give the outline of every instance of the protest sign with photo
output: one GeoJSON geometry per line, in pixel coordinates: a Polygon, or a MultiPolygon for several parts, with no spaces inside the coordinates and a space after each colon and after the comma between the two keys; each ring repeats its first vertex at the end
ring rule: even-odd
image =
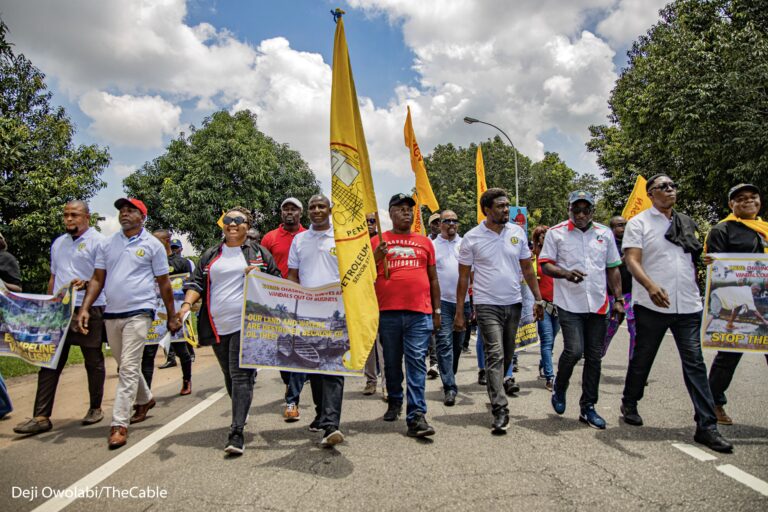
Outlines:
{"type": "Polygon", "coordinates": [[[0,282],[0,356],[16,357],[36,366],[52,369],[56,368],[67,334],[74,310],[71,287],[63,288],[54,295],[45,295],[11,292],[0,282]]]}
{"type": "Polygon", "coordinates": [[[710,255],[716,260],[708,268],[704,310],[701,335],[703,348],[735,352],[755,352],[768,353],[768,254],[742,254],[720,253],[710,255]]]}
{"type": "Polygon", "coordinates": [[[245,296],[241,341],[240,366],[244,368],[271,368],[290,371],[356,376],[362,375],[361,371],[348,369],[343,362],[350,357],[350,342],[340,284],[336,283],[316,288],[306,288],[296,283],[260,272],[252,272],[246,277],[245,296]]]}
{"type": "Polygon", "coordinates": [[[515,352],[523,349],[536,346],[540,343],[537,328],[537,324],[533,312],[533,308],[535,301],[533,294],[527,284],[524,281],[521,285],[522,303],[522,310],[515,343],[515,352]]]}
{"type": "MultiPolygon", "coordinates": [[[[195,332],[188,330],[180,330],[174,334],[170,334],[167,329],[167,312],[163,301],[160,295],[159,286],[155,285],[156,290],[157,302],[156,314],[147,336],[146,344],[151,345],[156,344],[160,344],[167,350],[171,342],[182,341],[186,339],[192,346],[197,346],[197,337],[184,333],[195,332]]],[[[179,311],[184,300],[185,293],[183,287],[186,280],[190,277],[189,273],[169,275],[171,283],[176,311],[179,311]]]]}

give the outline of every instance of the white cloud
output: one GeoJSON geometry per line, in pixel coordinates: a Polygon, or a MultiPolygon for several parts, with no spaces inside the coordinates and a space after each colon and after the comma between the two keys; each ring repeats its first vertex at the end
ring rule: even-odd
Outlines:
{"type": "Polygon", "coordinates": [[[124,178],[130,175],[138,169],[138,167],[133,165],[125,164],[116,162],[111,165],[114,173],[120,178],[124,178]]]}
{"type": "Polygon", "coordinates": [[[115,96],[105,92],[91,91],[81,97],[78,105],[83,112],[94,121],[88,129],[93,136],[103,141],[117,145],[145,148],[162,148],[164,135],[175,135],[179,129],[181,108],[165,100],[159,96],[150,96],[136,97],[129,95],[115,96]]]}
{"type": "Polygon", "coordinates": [[[658,20],[658,11],[666,5],[671,0],[619,0],[608,16],[597,25],[597,32],[606,37],[614,46],[629,46],[631,42],[644,33],[658,20]]]}
{"type": "Polygon", "coordinates": [[[113,215],[103,214],[105,220],[99,222],[99,228],[101,229],[101,233],[106,236],[109,236],[121,230],[117,215],[113,215]]]}

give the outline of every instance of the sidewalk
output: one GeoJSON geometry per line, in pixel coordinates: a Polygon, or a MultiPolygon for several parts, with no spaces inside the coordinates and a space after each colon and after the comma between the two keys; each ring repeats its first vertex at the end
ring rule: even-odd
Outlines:
{"type": "MultiPolygon", "coordinates": [[[[86,372],[83,364],[66,366],[59,379],[52,419],[53,431],[62,426],[73,424],[79,425],[80,421],[89,408],[89,401],[86,372]]],[[[14,410],[0,422],[0,451],[12,443],[25,437],[13,433],[13,427],[32,415],[37,384],[37,373],[6,379],[14,410]]],[[[105,417],[98,425],[104,426],[104,438],[107,439],[116,386],[118,381],[116,363],[113,357],[107,357],[105,362],[107,374],[102,405],[105,417]]],[[[165,361],[165,353],[158,349],[152,386],[153,391],[170,385],[181,390],[181,366],[160,370],[156,368],[165,361]]],[[[212,366],[218,367],[218,362],[209,347],[202,347],[196,351],[196,359],[192,367],[193,392],[195,383],[195,373],[203,371],[212,366]]],[[[181,400],[187,397],[177,397],[181,400]]]]}

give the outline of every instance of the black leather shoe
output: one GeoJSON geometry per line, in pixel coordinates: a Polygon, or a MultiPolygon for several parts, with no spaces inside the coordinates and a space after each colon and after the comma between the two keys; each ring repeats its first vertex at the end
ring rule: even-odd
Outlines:
{"type": "Polygon", "coordinates": [[[628,406],[623,404],[620,406],[620,410],[623,416],[624,422],[630,425],[637,426],[642,426],[643,422],[642,418],[638,412],[637,407],[633,406],[628,406]]]}
{"type": "Polygon", "coordinates": [[[480,369],[478,372],[478,384],[483,386],[487,385],[486,373],[484,369],[480,369]]]}
{"type": "Polygon", "coordinates": [[[383,417],[383,421],[390,421],[388,422],[396,421],[400,415],[402,411],[402,403],[390,400],[388,403],[388,408],[383,417]]]}
{"type": "Polygon", "coordinates": [[[424,416],[419,413],[407,426],[407,437],[427,437],[435,434],[434,428],[429,424],[424,416]]]}
{"type": "Polygon", "coordinates": [[[492,434],[497,435],[501,435],[506,434],[509,424],[509,418],[508,414],[500,414],[495,416],[492,426],[492,434]]]}
{"type": "Polygon", "coordinates": [[[451,407],[455,405],[456,399],[456,392],[452,390],[450,390],[445,392],[444,399],[444,405],[447,406],[451,407]]]}
{"type": "Polygon", "coordinates": [[[705,430],[700,430],[698,428],[694,436],[694,440],[698,443],[702,444],[715,451],[723,453],[730,453],[733,449],[733,445],[722,436],[717,429],[705,430]]]}
{"type": "Polygon", "coordinates": [[[516,384],[515,379],[513,378],[506,378],[503,383],[504,388],[506,396],[512,396],[520,391],[520,386],[516,384]]]}
{"type": "Polygon", "coordinates": [[[175,359],[169,359],[171,358],[167,359],[165,363],[164,363],[157,368],[161,369],[165,369],[177,366],[175,359]]]}

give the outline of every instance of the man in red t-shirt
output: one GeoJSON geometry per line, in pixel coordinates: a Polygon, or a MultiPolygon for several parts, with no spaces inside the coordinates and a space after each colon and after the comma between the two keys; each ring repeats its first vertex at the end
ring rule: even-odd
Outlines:
{"type": "Polygon", "coordinates": [[[440,328],[440,293],[436,269],[435,251],[431,241],[427,237],[410,231],[414,219],[412,207],[416,204],[411,197],[401,193],[391,197],[389,204],[389,213],[393,223],[393,230],[383,233],[383,243],[375,236],[371,241],[378,272],[375,287],[380,310],[379,333],[384,355],[386,382],[388,397],[388,408],[384,416],[384,421],[395,421],[402,411],[403,395],[403,357],[405,362],[408,401],[407,406],[407,435],[413,437],[431,436],[436,432],[426,421],[425,381],[426,377],[425,360],[431,334],[440,328]],[[385,278],[385,261],[388,268],[389,278],[385,278]]]}
{"type": "MultiPolygon", "coordinates": [[[[303,205],[299,200],[293,197],[288,197],[281,204],[281,216],[282,224],[277,228],[265,234],[260,244],[272,254],[274,260],[280,271],[283,278],[287,278],[288,270],[288,259],[290,248],[294,238],[297,234],[307,230],[300,223],[303,210],[303,205]]],[[[301,392],[307,375],[303,373],[281,371],[281,377],[286,385],[285,404],[283,415],[286,422],[294,422],[300,420],[299,401],[301,392]]]]}

